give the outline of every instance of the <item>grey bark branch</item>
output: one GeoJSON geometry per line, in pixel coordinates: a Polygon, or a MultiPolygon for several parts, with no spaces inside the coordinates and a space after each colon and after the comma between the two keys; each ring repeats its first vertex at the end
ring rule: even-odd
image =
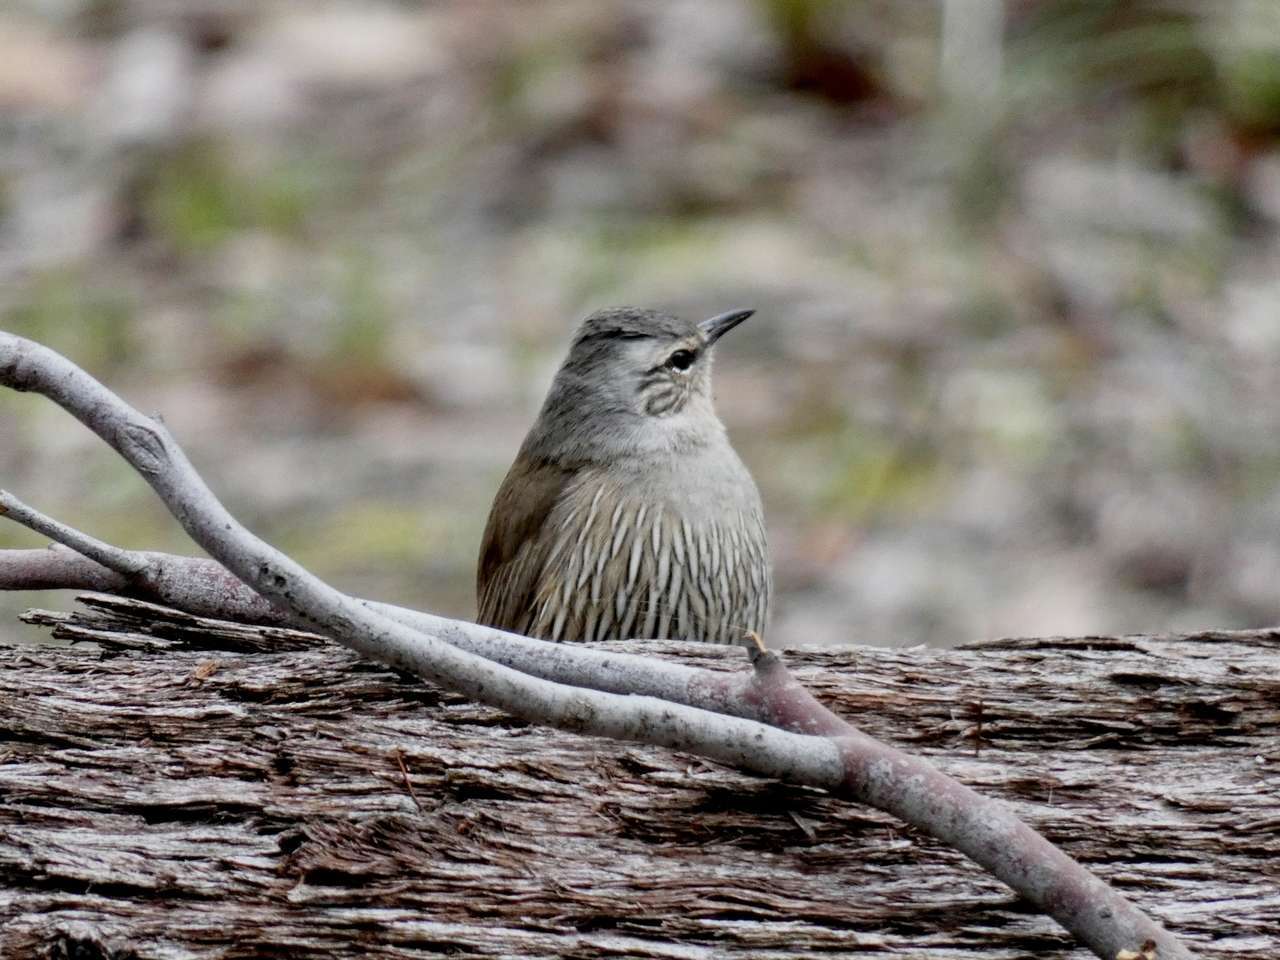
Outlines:
{"type": "Polygon", "coordinates": [[[89,590],[129,596],[130,586],[129,579],[55,542],[45,549],[0,549],[0,590],[13,591],[52,590],[58,589],[89,590]]]}
{"type": "MultiPolygon", "coordinates": [[[[286,623],[290,619],[287,613],[274,606],[213,560],[146,551],[112,550],[128,558],[128,574],[78,553],[62,540],[45,549],[0,549],[0,591],[61,589],[97,591],[154,600],[195,614],[254,623],[286,623]]],[[[0,490],[0,506],[15,499],[0,490]]]]}
{"type": "MultiPolygon", "coordinates": [[[[945,778],[924,761],[858,735],[817,736],[793,733],[753,721],[641,696],[607,693],[548,681],[452,646],[445,633],[468,632],[455,621],[439,634],[415,629],[331,588],[240,526],[210,491],[162,425],[143,416],[60,355],[22,338],[0,333],[0,383],[48,396],[104,439],[144,476],[191,537],[241,580],[318,631],[367,656],[528,720],[568,731],[661,745],[693,752],[744,770],[812,786],[876,805],[946,839],[960,837],[967,853],[1064,925],[1100,956],[1110,958],[1153,942],[1164,960],[1192,957],[1191,953],[1165,930],[1020,823],[1001,805],[983,800],[975,807],[966,788],[945,778]],[[1027,867],[1026,856],[1046,857],[1061,870],[1027,867]]],[[[827,721],[799,713],[801,727],[827,721]]]]}

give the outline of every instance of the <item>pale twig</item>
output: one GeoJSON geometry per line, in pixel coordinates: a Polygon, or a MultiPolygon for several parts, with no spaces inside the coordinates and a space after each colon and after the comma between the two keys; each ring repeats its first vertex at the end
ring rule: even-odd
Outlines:
{"type": "Polygon", "coordinates": [[[0,515],[73,550],[115,572],[129,578],[137,577],[145,572],[148,565],[144,556],[137,553],[115,547],[56,520],[30,507],[7,491],[0,489],[0,515]]]}

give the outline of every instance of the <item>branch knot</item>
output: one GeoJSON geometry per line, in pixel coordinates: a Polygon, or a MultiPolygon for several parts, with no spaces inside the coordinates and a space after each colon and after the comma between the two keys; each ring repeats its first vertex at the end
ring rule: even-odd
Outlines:
{"type": "Polygon", "coordinates": [[[136,469],[148,475],[160,474],[171,463],[167,447],[167,439],[162,426],[149,424],[129,423],[124,425],[119,435],[120,451],[136,469]]]}

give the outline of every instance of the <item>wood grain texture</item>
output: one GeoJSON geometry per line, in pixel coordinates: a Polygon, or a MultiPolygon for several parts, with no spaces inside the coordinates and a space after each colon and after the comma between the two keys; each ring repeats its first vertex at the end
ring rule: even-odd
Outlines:
{"type": "MultiPolygon", "coordinates": [[[[64,636],[98,640],[94,646],[0,648],[0,956],[213,957],[783,957],[849,954],[948,958],[1085,957],[1051,921],[1022,909],[1006,889],[959,856],[877,812],[663,751],[534,729],[363,661],[307,634],[227,625],[117,599],[100,599],[92,611],[45,617],[64,636]]],[[[1262,632],[1153,637],[1009,640],[953,651],[857,649],[792,652],[787,658],[803,683],[870,733],[923,752],[965,782],[1010,802],[1024,818],[1189,940],[1207,958],[1280,956],[1280,633],[1262,632]]],[[[645,650],[702,666],[733,668],[744,655],[733,648],[653,644],[645,650]]]]}

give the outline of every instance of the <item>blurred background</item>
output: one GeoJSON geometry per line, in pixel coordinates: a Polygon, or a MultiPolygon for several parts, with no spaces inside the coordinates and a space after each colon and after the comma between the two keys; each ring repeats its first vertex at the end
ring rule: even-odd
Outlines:
{"type": "MultiPolygon", "coordinates": [[[[248,525],[339,586],[362,595],[471,617],[473,562],[490,500],[542,398],[574,323],[598,306],[639,303],[699,316],[743,305],[760,312],[720,347],[716,389],[723,420],[763,490],[777,574],[774,643],[948,644],[999,635],[1143,631],[1280,622],[1280,10],[1275,0],[444,0],[429,2],[234,0],[7,0],[0,9],[0,326],[57,347],[146,412],[159,411],[213,487],[248,525]]],[[[95,438],[45,401],[0,392],[0,484],[55,516],[123,546],[192,552],[148,489],[95,438]]],[[[37,636],[11,620],[15,611],[67,597],[0,596],[0,637],[37,636]]],[[[0,546],[39,546],[41,539],[0,524],[0,546]]]]}

